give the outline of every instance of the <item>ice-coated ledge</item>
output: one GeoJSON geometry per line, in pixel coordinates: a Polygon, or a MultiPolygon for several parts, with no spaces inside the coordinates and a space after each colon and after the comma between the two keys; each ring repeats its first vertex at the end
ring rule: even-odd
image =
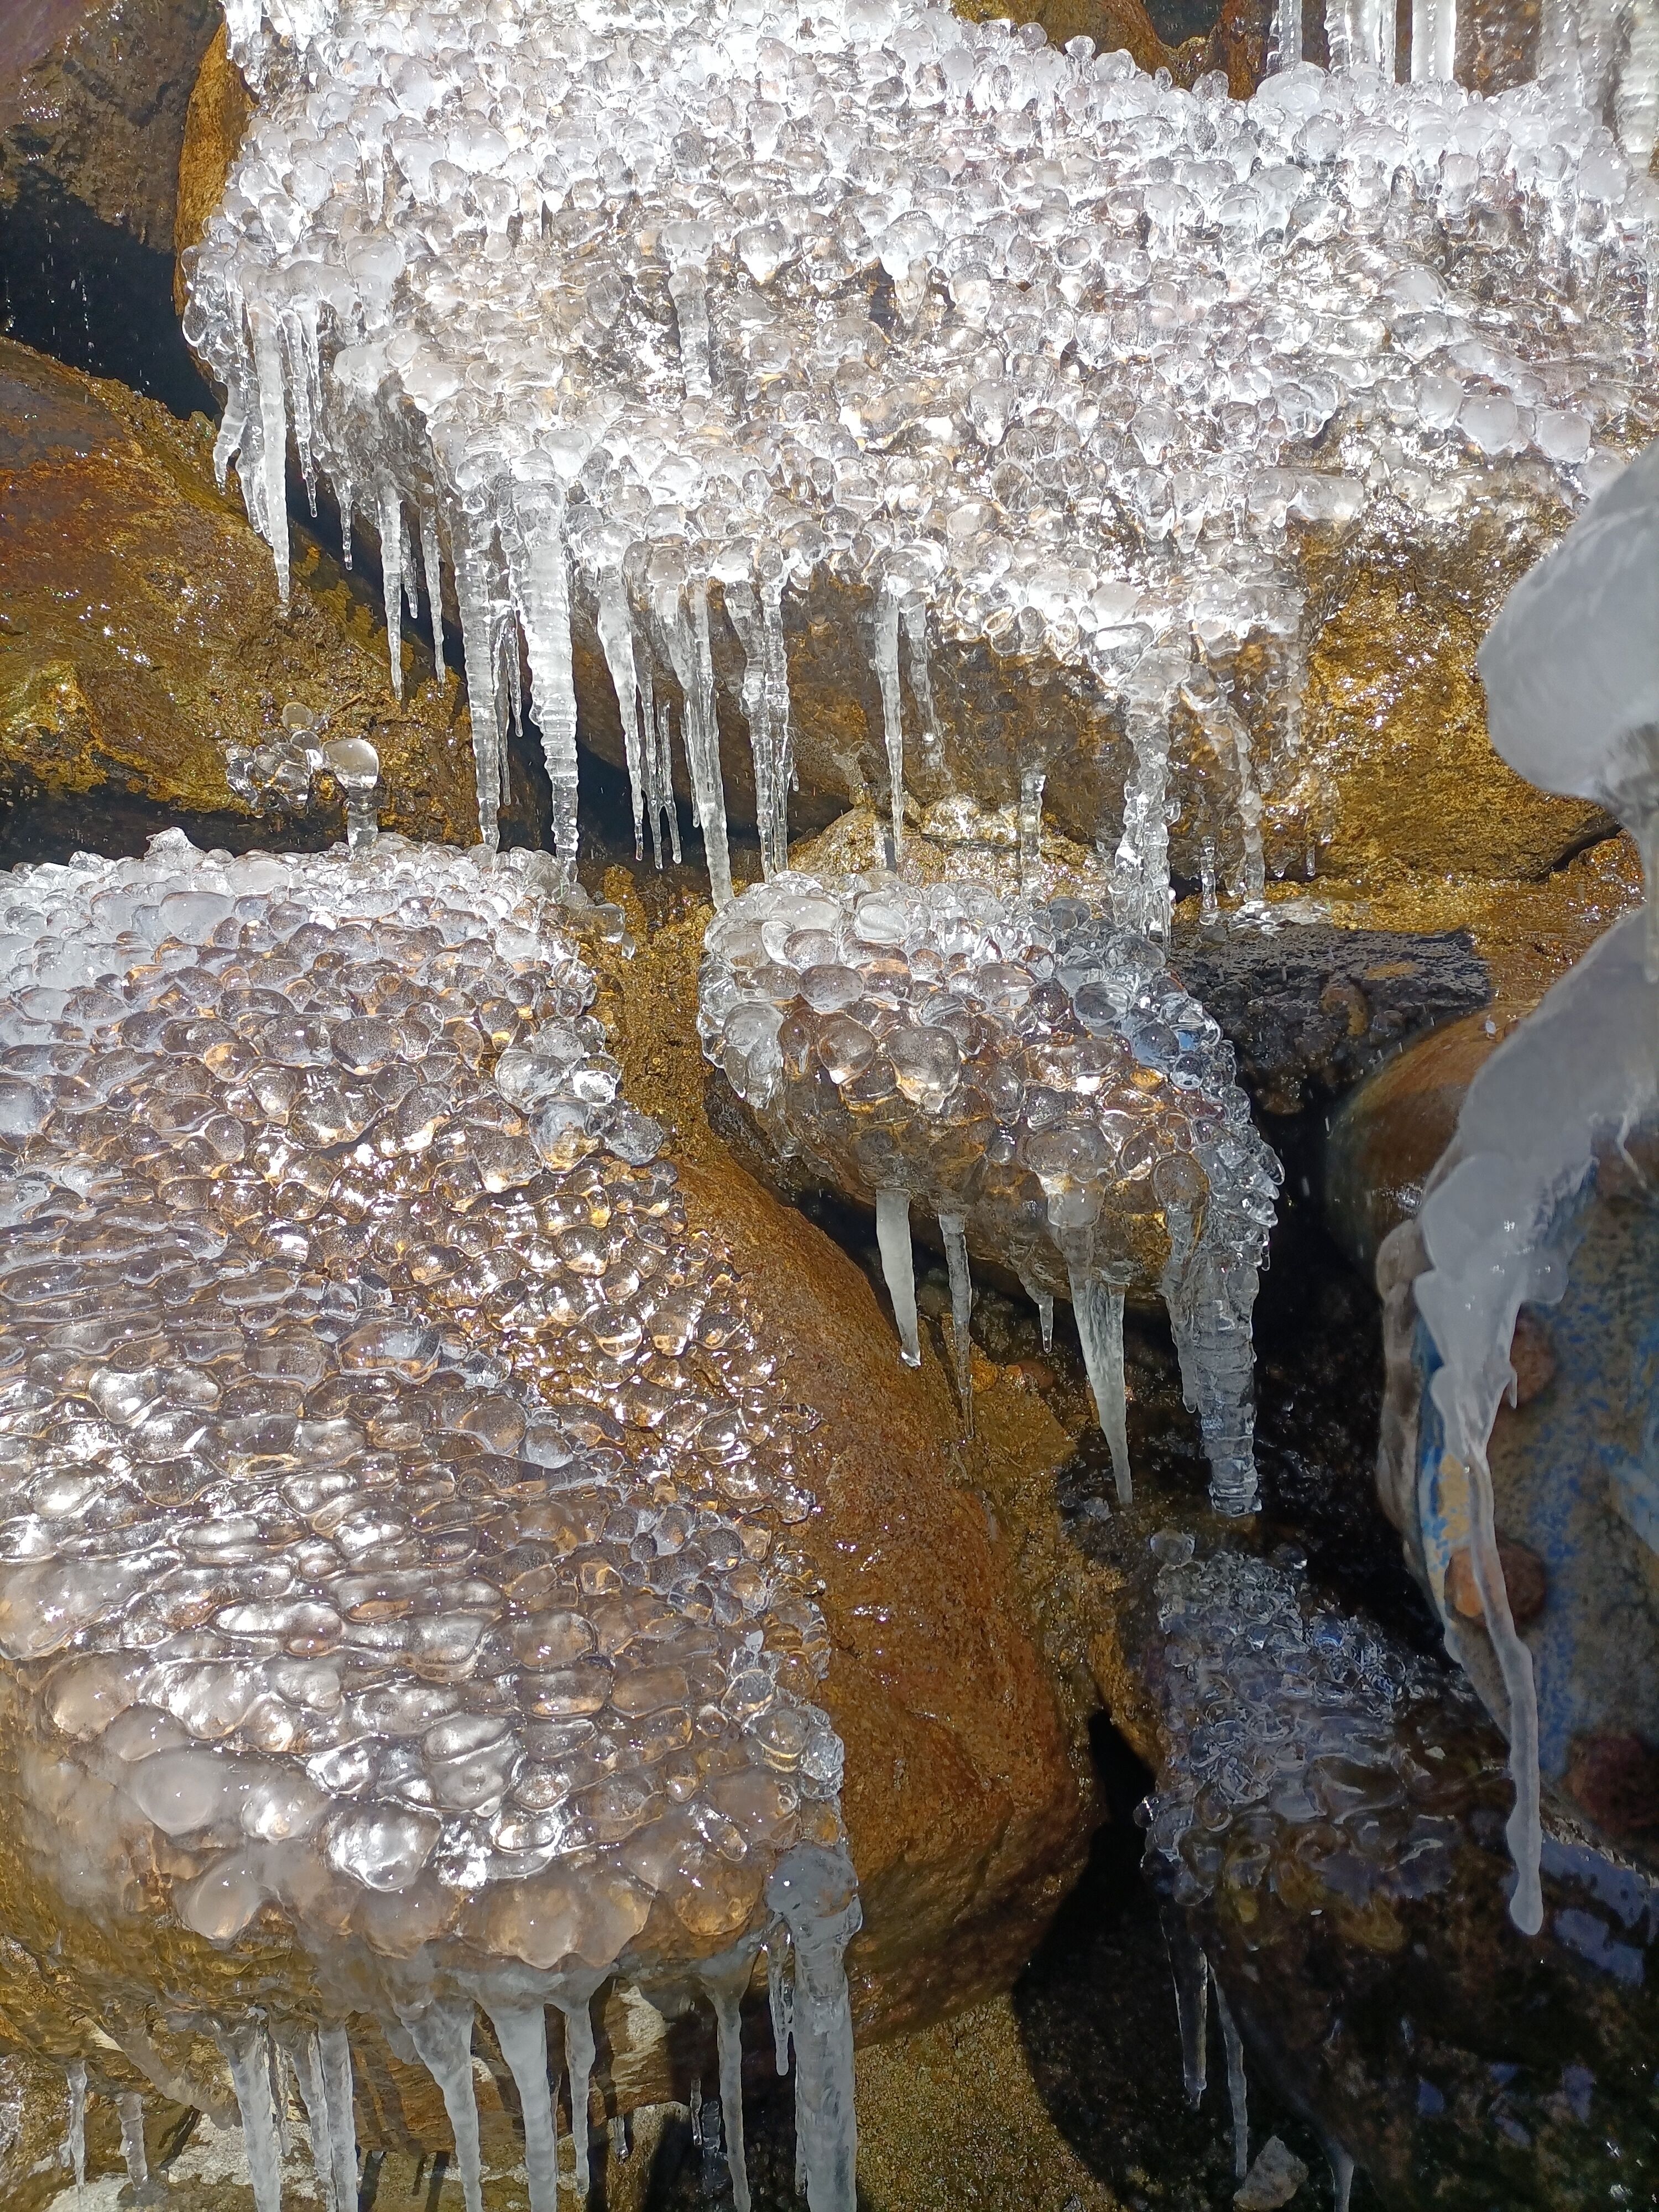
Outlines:
{"type": "Polygon", "coordinates": [[[783,865],[804,662],[832,659],[812,711],[865,669],[869,700],[812,750],[843,753],[846,788],[884,790],[900,843],[905,786],[1011,801],[1062,749],[1101,760],[1097,828],[1124,925],[1158,933],[1167,920],[1171,711],[1194,679],[1226,797],[1221,870],[1249,897],[1264,802],[1318,805],[1298,750],[1306,625],[1296,538],[1372,518],[1398,533],[1444,533],[1499,480],[1539,500],[1579,498],[1642,431],[1638,368],[1652,358],[1655,184],[1628,162],[1565,70],[1486,101],[1446,81],[1389,82],[1378,10],[1350,9],[1346,70],[1288,69],[1236,104],[1218,76],[1182,92],[1109,55],[903,0],[739,0],[295,7],[262,20],[240,0],[230,28],[265,98],[191,271],[187,334],[228,396],[218,452],[286,569],[286,448],[380,533],[394,637],[400,593],[448,578],[465,637],[483,836],[493,840],[524,643],[563,861],[576,850],[578,668],[590,716],[619,726],[641,831],[671,830],[672,754],[684,752],[718,900],[729,895],[719,724],[746,726],[767,866],[783,865]],[[1043,662],[1071,672],[1075,690],[1024,719],[1003,671],[1043,662]]]}

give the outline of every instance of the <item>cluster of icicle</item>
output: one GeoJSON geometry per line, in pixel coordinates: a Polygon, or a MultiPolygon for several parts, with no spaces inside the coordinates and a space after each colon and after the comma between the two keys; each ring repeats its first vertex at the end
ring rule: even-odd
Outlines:
{"type": "Polygon", "coordinates": [[[887,874],[824,881],[793,872],[745,891],[710,925],[700,981],[699,1026],[705,1049],[784,1157],[798,1157],[826,1184],[874,1206],[879,1246],[906,1359],[920,1359],[909,1221],[913,1203],[937,1218],[950,1267],[956,1364],[965,1405],[969,1381],[970,1250],[1017,1273],[1050,1322],[1054,1295],[1070,1296],[1120,1498],[1130,1496],[1122,1332],[1125,1297],[1159,1293],[1170,1311],[1188,1400],[1198,1411],[1217,1506],[1240,1514],[1256,1507],[1251,1315],[1281,1173],[1233,1082],[1232,1048],[1146,940],[1125,935],[1075,900],[1005,902],[975,884],[914,884],[887,874]]]}
{"type": "Polygon", "coordinates": [[[901,836],[907,772],[940,791],[989,777],[936,706],[940,653],[972,694],[975,648],[1056,657],[1123,723],[1134,757],[1122,798],[1103,793],[1101,840],[1154,933],[1167,922],[1170,716],[1183,673],[1200,659],[1250,725],[1259,799],[1296,809],[1305,623],[1297,534],[1378,516],[1391,534],[1443,532],[1494,492],[1574,501],[1617,465],[1648,404],[1630,371],[1653,358],[1656,185],[1621,153],[1569,69],[1487,100],[1449,82],[1451,0],[1426,0],[1411,84],[1395,83],[1389,7],[1358,0],[1332,22],[1333,72],[1298,64],[1296,0],[1281,8],[1284,69],[1238,103],[1218,74],[1184,91],[1079,38],[1056,52],[1036,25],[975,24],[923,0],[287,1],[232,0],[233,45],[268,90],[191,270],[186,334],[228,398],[216,451],[288,579],[286,453],[380,533],[395,686],[404,595],[458,607],[471,713],[482,838],[493,844],[526,657],[566,866],[577,848],[577,670],[608,670],[632,784],[637,835],[676,836],[671,789],[677,730],[718,902],[730,895],[720,726],[747,726],[766,866],[783,867],[794,755],[789,645],[809,621],[845,627],[851,591],[882,702],[870,757],[901,836]]]}
{"type": "Polygon", "coordinates": [[[838,1809],[842,1747],[806,1695],[828,1650],[790,1535],[813,1508],[798,1463],[814,1416],[782,1401],[761,1331],[718,1241],[690,1226],[656,1125],[623,1099],[548,856],[466,857],[382,836],[354,856],[202,855],[174,830],[137,860],[76,860],[0,876],[0,1733],[19,1751],[9,1823],[29,1881],[112,1936],[142,1990],[155,1913],[220,1948],[285,1927],[298,1946],[290,1988],[261,1968],[259,2009],[210,2017],[240,2100],[258,2212],[280,2194],[270,2039],[289,2052],[309,2113],[321,2187],[336,2212],[356,2203],[348,2014],[368,2013],[443,2091],[470,2212],[481,2188],[471,2051],[475,2002],[485,2005],[520,2092],[532,2206],[554,2212],[557,2163],[544,2008],[562,2013],[579,2201],[586,2201],[592,1997],[611,1977],[714,2000],[728,2141],[743,2197],[738,2005],[766,1947],[781,2061],[793,2035],[805,2181],[814,2212],[851,2212],[851,2026],[839,1959],[860,1913],[838,1809]]]}
{"type": "MultiPolygon", "coordinates": [[[[1595,799],[1620,814],[1640,839],[1648,874],[1646,908],[1620,921],[1553,990],[1483,1066],[1468,1090],[1452,1144],[1431,1176],[1415,1226],[1428,1262],[1411,1289],[1438,1362],[1427,1387],[1440,1424],[1443,1457],[1467,1481],[1470,1561],[1501,1685],[1498,1717],[1509,1735],[1516,1800],[1508,1831],[1517,1875],[1510,1913],[1528,1933],[1542,1924],[1538,1709],[1531,1652],[1515,1626],[1499,1558],[1487,1448],[1499,1406],[1515,1386],[1510,1352],[1521,1306],[1557,1302],[1565,1292],[1579,1207],[1594,1185],[1598,1152],[1619,1146],[1659,1116],[1659,918],[1653,872],[1659,848],[1659,625],[1654,619],[1653,580],[1659,555],[1659,447],[1654,447],[1596,499],[1555,550],[1513,592],[1480,653],[1493,744],[1517,770],[1547,788],[1595,799]]],[[[1460,1657],[1457,1623],[1448,1614],[1448,1640],[1460,1657]]]]}

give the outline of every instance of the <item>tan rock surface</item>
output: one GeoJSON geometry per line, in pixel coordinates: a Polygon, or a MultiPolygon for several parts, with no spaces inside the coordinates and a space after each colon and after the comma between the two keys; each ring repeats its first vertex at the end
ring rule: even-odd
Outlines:
{"type": "MultiPolygon", "coordinates": [[[[0,340],[0,789],[11,798],[74,798],[84,808],[132,802],[178,813],[249,818],[225,780],[222,744],[261,743],[292,701],[328,715],[330,735],[367,737],[380,751],[388,797],[383,823],[415,836],[466,842],[476,834],[469,728],[459,684],[434,684],[412,641],[404,647],[409,698],[400,708],[389,692],[380,614],[313,545],[301,544],[291,611],[282,613],[268,551],[212,483],[210,428],[200,416],[181,424],[156,404],[0,340]]],[[[338,834],[337,810],[319,808],[312,831],[321,841],[338,834]]]]}

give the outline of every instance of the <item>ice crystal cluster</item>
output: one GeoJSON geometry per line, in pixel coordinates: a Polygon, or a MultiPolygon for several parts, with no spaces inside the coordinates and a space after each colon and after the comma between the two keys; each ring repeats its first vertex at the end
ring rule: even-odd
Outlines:
{"type": "Polygon", "coordinates": [[[1102,1427],[1109,1441],[1121,1496],[1129,1494],[1121,1329],[1126,1294],[1159,1292],[1170,1310],[1188,1400],[1198,1409],[1216,1503],[1230,1513],[1255,1510],[1251,1312],[1281,1175],[1232,1079],[1232,1048],[1146,940],[1124,935],[1078,900],[1002,901],[984,887],[954,881],[922,888],[887,874],[823,881],[793,871],[744,892],[709,927],[701,979],[699,1022],[705,1048],[784,1156],[799,1156],[823,1182],[873,1206],[887,1279],[908,1359],[919,1358],[909,1222],[913,1203],[937,1218],[951,1270],[957,1366],[966,1391],[970,1251],[1015,1271],[1047,1311],[1055,1293],[1072,1297],[1102,1427]]]}
{"type": "MultiPolygon", "coordinates": [[[[325,2191],[356,2204],[347,2014],[372,2012],[441,2087],[474,2212],[479,2191],[470,2051],[474,2001],[488,2006],[521,2093],[533,2205],[552,2212],[556,2166],[543,2008],[559,2008],[584,2191],[592,1993],[610,1975],[708,1989],[717,2004],[727,2100],[737,2098],[738,2001],[765,1941],[785,2050],[791,1930],[802,2138],[816,2212],[850,2205],[850,2027],[838,1960],[858,1916],[838,1808],[842,1746],[808,1694],[828,1649],[791,1535],[813,1507],[799,1462],[814,1417],[782,1401],[758,1328],[718,1240],[690,1224],[655,1124],[628,1105],[541,856],[473,859],[383,836],[356,857],[205,856],[169,831],[140,860],[81,860],[0,877],[0,1212],[7,1228],[0,1277],[0,1722],[18,1780],[9,1808],[44,1887],[118,1933],[161,1910],[220,1947],[285,1925],[301,1948],[311,1993],[213,2020],[243,2106],[259,2212],[275,2212],[278,2183],[266,2033],[294,2050],[325,2191]]],[[[741,2108],[727,2116],[741,2170],[741,2108]]]]}
{"type": "MultiPolygon", "coordinates": [[[[1372,514],[1395,536],[1448,532],[1499,484],[1571,501],[1609,471],[1638,428],[1653,334],[1655,185],[1583,101],[1575,10],[1547,11],[1544,82],[1483,100],[1449,82],[1451,0],[1426,7],[1414,83],[1393,82],[1392,12],[1358,3],[1333,16],[1334,72],[1295,64],[1234,103],[1218,74],[1187,91],[1137,72],[1127,57],[908,0],[304,1],[233,1],[232,42],[267,91],[191,270],[186,331],[228,398],[217,448],[287,577],[286,450],[380,532],[396,683],[401,592],[452,586],[465,646],[483,838],[493,842],[525,651],[563,860],[576,848],[576,666],[610,671],[640,823],[664,824],[673,744],[682,746],[717,902],[730,893],[719,728],[746,726],[768,868],[783,866],[793,756],[790,654],[856,617],[875,674],[896,840],[908,775],[930,796],[999,781],[973,654],[1053,655],[1120,721],[1134,757],[1123,793],[1103,793],[1100,839],[1133,925],[1158,931],[1167,915],[1170,708],[1196,662],[1254,747],[1233,825],[1241,845],[1267,794],[1296,791],[1306,619],[1296,541],[1372,514]]],[[[1279,52],[1299,51],[1299,8],[1284,0],[1279,52]]],[[[1016,774],[1042,772],[1043,732],[1016,774]]]]}
{"type": "Polygon", "coordinates": [[[1166,1533],[1152,1540],[1165,1560],[1158,1578],[1164,1717],[1171,1753],[1157,1791],[1143,1808],[1150,1850],[1175,1901],[1194,1905],[1224,1886],[1240,1890],[1277,1887],[1281,1863],[1291,1898],[1302,1899],[1313,1876],[1360,1908],[1373,1896],[1420,1897],[1446,1886],[1460,1832],[1435,1736],[1445,1727],[1446,1686],[1429,1667],[1385,1643],[1372,1629],[1314,1601],[1294,1566],[1222,1550],[1195,1559],[1191,1537],[1166,1533]]]}

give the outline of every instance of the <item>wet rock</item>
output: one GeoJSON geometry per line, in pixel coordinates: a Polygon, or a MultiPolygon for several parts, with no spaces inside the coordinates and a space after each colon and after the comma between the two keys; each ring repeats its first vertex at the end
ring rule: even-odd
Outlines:
{"type": "MultiPolygon", "coordinates": [[[[216,842],[260,842],[255,814],[226,780],[224,746],[254,747],[279,731],[284,709],[296,702],[327,722],[329,737],[367,737],[378,750],[386,780],[386,825],[425,838],[467,837],[471,819],[470,743],[458,686],[425,681],[417,647],[407,645],[408,698],[400,707],[386,690],[382,623],[314,545],[302,555],[303,585],[286,617],[280,610],[267,552],[213,485],[207,424],[176,422],[161,406],[0,340],[0,793],[40,818],[47,838],[100,831],[131,850],[159,820],[194,817],[216,842]]],[[[337,836],[337,817],[324,811],[299,823],[299,841],[337,836]]]]}
{"type": "Polygon", "coordinates": [[[191,89],[219,15],[210,0],[29,0],[9,11],[5,46],[0,57],[0,270],[9,333],[80,368],[125,379],[183,412],[203,403],[206,390],[168,311],[179,160],[191,89]]]}
{"type": "Polygon", "coordinates": [[[1466,932],[1424,935],[1295,922],[1268,935],[1239,927],[1223,939],[1177,934],[1172,963],[1236,1048],[1240,1080],[1261,1111],[1283,1116],[1342,1093],[1415,1034],[1485,1006],[1492,995],[1488,972],[1466,932]]]}
{"type": "Polygon", "coordinates": [[[1278,2136],[1272,2136],[1258,2154],[1244,2181],[1232,2199],[1237,2212],[1277,2212],[1277,2209],[1291,2202],[1308,2178],[1308,2166],[1291,2152],[1278,2136]]]}
{"type": "Polygon", "coordinates": [[[1508,1012],[1502,1018],[1477,1013],[1437,1030],[1376,1072],[1341,1105],[1332,1121],[1324,1152],[1323,1197],[1326,1218],[1339,1243],[1363,1274],[1372,1273],[1382,1243],[1398,1224],[1415,1216],[1426,1180],[1451,1139],[1467,1086],[1516,1018],[1508,1012]]]}
{"type": "Polygon", "coordinates": [[[1313,2118],[1327,2141],[1352,2156],[1388,2204],[1487,2212],[1492,2203],[1585,2211],[1618,2185],[1640,2201],[1659,2181],[1659,2154],[1649,2110],[1652,1948],[1659,1936],[1659,1892],[1627,1863],[1564,1830],[1544,1843],[1546,1920],[1540,1936],[1522,1937],[1508,1917],[1504,1821],[1510,1796],[1502,1741],[1455,1674],[1322,1602],[1291,1559],[1248,1559],[1171,1518],[1159,1533],[1152,1502],[1116,1521],[1104,1549],[1131,1594],[1117,1619],[1122,1645],[1097,1652],[1103,1682],[1137,1677],[1152,1692],[1151,1708],[1116,1708],[1159,1775],[1147,1808],[1149,1868],[1184,1907],[1243,2038],[1248,2070],[1313,2118]]]}

